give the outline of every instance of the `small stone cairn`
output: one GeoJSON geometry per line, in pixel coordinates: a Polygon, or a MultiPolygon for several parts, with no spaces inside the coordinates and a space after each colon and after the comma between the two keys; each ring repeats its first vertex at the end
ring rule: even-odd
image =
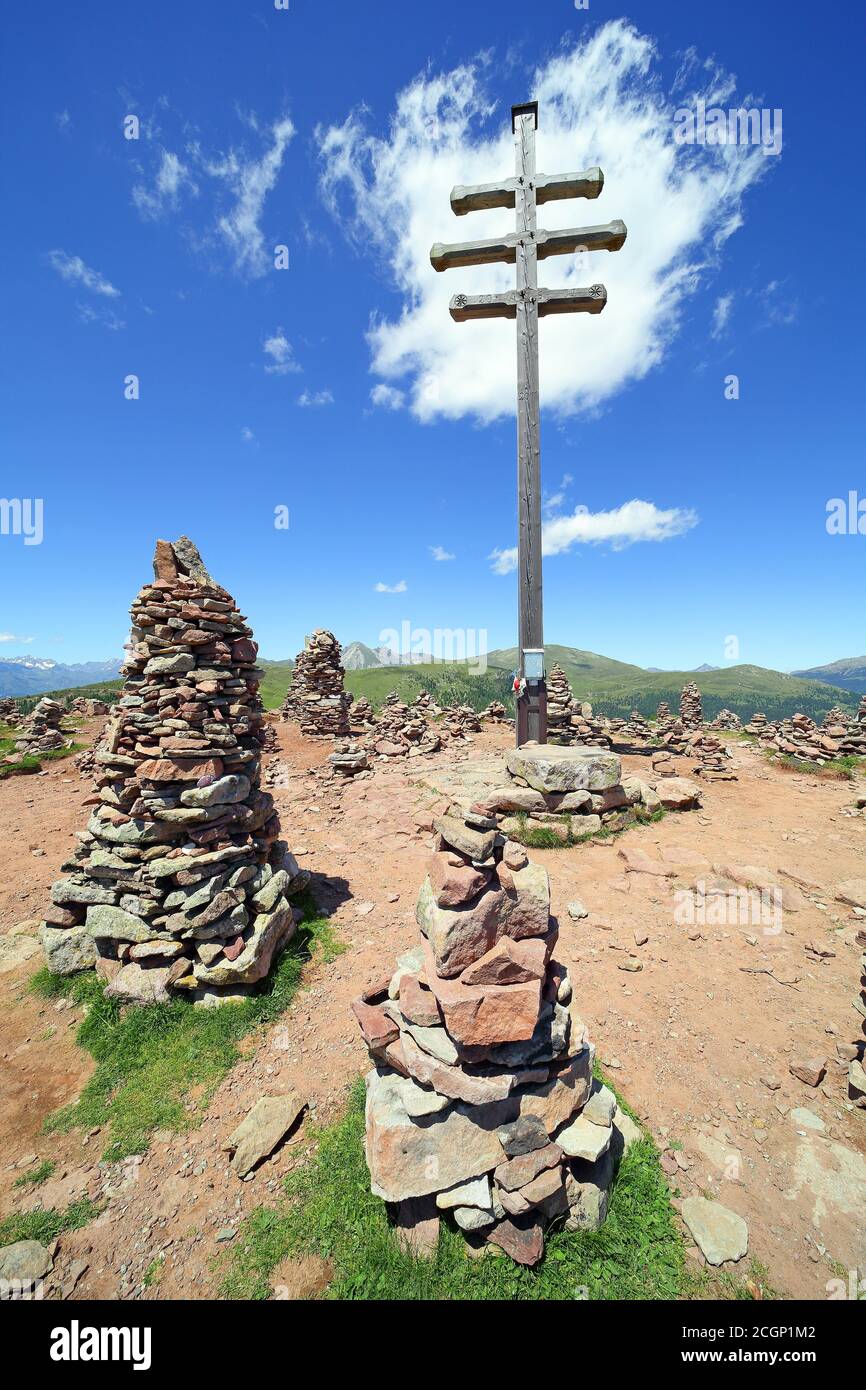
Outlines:
{"type": "Polygon", "coordinates": [[[689,753],[696,756],[700,760],[694,768],[695,774],[706,781],[736,781],[737,778],[731,767],[731,753],[719,739],[709,732],[702,732],[692,736],[689,745],[689,753]]]}
{"type": "Polygon", "coordinates": [[[381,707],[372,730],[363,741],[368,752],[384,762],[435,753],[441,748],[442,740],[437,728],[429,724],[422,712],[413,712],[395,690],[388,694],[381,707]]]}
{"type": "Polygon", "coordinates": [[[43,697],[21,724],[19,733],[16,739],[16,751],[23,756],[32,756],[66,747],[71,742],[69,735],[64,732],[61,726],[64,710],[60,703],[47,697],[43,697]]]}
{"type": "Polygon", "coordinates": [[[480,719],[484,722],[488,722],[501,725],[514,723],[513,716],[510,716],[504,703],[498,700],[492,700],[480,713],[480,719]]]}
{"type": "Polygon", "coordinates": [[[765,714],[761,712],[754,712],[750,721],[745,727],[744,732],[753,737],[760,738],[765,737],[770,726],[765,714]]]}
{"type": "Polygon", "coordinates": [[[173,543],[157,541],[153,579],[134,599],[124,687],[96,756],[96,794],[90,819],[63,879],[53,885],[40,936],[51,973],[66,974],[92,966],[107,983],[106,994],[122,1003],[164,1002],[176,992],[205,1005],[243,996],[264,976],[297,927],[290,898],[308,882],[282,840],[271,796],[259,790],[262,716],[255,642],[232,597],[209,576],[193,543],[184,537],[173,543]]]}
{"type": "Polygon", "coordinates": [[[703,722],[703,717],[700,691],[696,683],[692,682],[684,687],[681,693],[680,706],[680,722],[686,731],[701,729],[703,722]]]}
{"type": "Polygon", "coordinates": [[[346,737],[350,732],[350,714],[351,696],[345,690],[340,645],[333,633],[319,628],[305,639],[305,649],[298,654],[290,685],[281,709],[282,718],[296,720],[304,734],[315,737],[346,737]]]}
{"type": "Polygon", "coordinates": [[[655,719],[657,724],[665,724],[673,718],[669,704],[665,701],[661,701],[657,708],[655,719]]]}
{"type": "Polygon", "coordinates": [[[578,1012],[567,968],[554,957],[558,929],[551,918],[547,871],[499,833],[491,816],[475,812],[436,819],[434,849],[415,914],[424,941],[398,959],[396,974],[365,992],[353,1007],[375,1066],[367,1075],[366,1154],[373,1192],[388,1203],[400,1237],[417,1253],[433,1251],[442,1218],[452,1219],[473,1245],[494,1244],[522,1265],[535,1266],[544,1254],[544,1230],[551,1221],[563,1221],[568,1229],[595,1230],[605,1221],[614,1169],[614,1153],[622,1144],[613,1092],[592,1079],[594,1050],[578,1012]]]}
{"type": "Polygon", "coordinates": [[[450,739],[459,740],[481,732],[482,726],[479,714],[470,705],[448,706],[444,711],[440,723],[440,728],[450,739]]]}
{"type": "Polygon", "coordinates": [[[709,726],[710,729],[716,731],[739,732],[742,728],[742,724],[740,718],[734,712],[723,708],[709,726]]]}
{"type": "Polygon", "coordinates": [[[21,721],[21,713],[20,708],[17,702],[14,698],[9,697],[0,699],[0,723],[10,728],[18,727],[21,721]]]}
{"type": "Polygon", "coordinates": [[[353,733],[367,732],[375,726],[375,716],[372,705],[366,697],[360,697],[352,701],[349,712],[351,728],[353,733]]]}

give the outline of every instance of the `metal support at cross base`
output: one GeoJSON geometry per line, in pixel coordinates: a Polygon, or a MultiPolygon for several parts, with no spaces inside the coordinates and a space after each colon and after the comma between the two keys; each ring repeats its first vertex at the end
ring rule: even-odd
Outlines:
{"type": "Polygon", "coordinates": [[[538,344],[538,319],[552,313],[582,312],[600,313],[608,300],[604,286],[554,291],[538,287],[537,262],[550,256],[592,250],[619,251],[628,235],[623,222],[549,232],[537,228],[537,204],[568,198],[597,198],[603,189],[604,176],[597,166],[584,172],[550,176],[536,172],[535,133],[539,122],[537,101],[511,107],[515,150],[515,177],[499,183],[453,188],[449,199],[455,215],[501,207],[516,208],[516,232],[500,237],[432,247],[429,259],[436,270],[500,262],[516,264],[516,290],[496,295],[456,295],[450,302],[450,314],[456,322],[497,316],[516,320],[517,358],[518,529],[519,629],[516,736],[518,746],[529,741],[547,742],[547,702],[544,665],[538,344]]]}

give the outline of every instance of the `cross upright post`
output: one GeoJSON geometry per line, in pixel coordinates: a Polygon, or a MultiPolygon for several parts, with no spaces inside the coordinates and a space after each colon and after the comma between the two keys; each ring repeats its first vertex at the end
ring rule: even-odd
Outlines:
{"type": "Polygon", "coordinates": [[[535,134],[538,123],[537,101],[511,107],[515,152],[515,176],[498,185],[456,186],[449,197],[455,215],[500,207],[515,207],[516,231],[508,236],[449,245],[434,244],[429,257],[435,270],[497,262],[516,263],[516,290],[500,294],[454,296],[448,308],[457,323],[476,318],[505,317],[516,319],[517,373],[519,645],[518,664],[521,686],[517,702],[516,739],[518,746],[529,741],[547,742],[547,719],[543,634],[538,319],[550,313],[602,312],[607,298],[604,286],[556,291],[538,288],[538,260],[551,255],[587,250],[619,250],[627,236],[625,225],[619,219],[606,225],[551,232],[537,229],[537,204],[572,197],[598,198],[605,180],[597,166],[582,173],[549,176],[536,173],[535,134]]]}

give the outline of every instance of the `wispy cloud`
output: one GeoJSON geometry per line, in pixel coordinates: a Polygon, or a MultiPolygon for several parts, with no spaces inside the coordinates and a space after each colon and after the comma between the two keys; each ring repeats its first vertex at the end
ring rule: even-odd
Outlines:
{"type": "MultiPolygon", "coordinates": [[[[690,508],[660,509],[650,502],[634,499],[614,509],[591,512],[584,506],[577,506],[573,513],[549,518],[542,526],[542,552],[546,557],[567,552],[576,544],[594,544],[609,543],[616,551],[638,542],[660,542],[682,534],[698,524],[698,515],[690,508]]],[[[490,555],[493,573],[506,574],[514,570],[517,564],[517,547],[495,550],[490,555]]]]}
{"type": "Polygon", "coordinates": [[[234,270],[245,276],[260,277],[273,267],[272,251],[266,240],[263,224],[266,202],[280,175],[287,149],[296,131],[291,119],[285,115],[266,126],[253,114],[247,114],[242,121],[261,148],[250,150],[247,142],[233,145],[226,151],[207,151],[200,140],[187,142],[180,153],[161,146],[148,173],[139,165],[139,177],[132,189],[132,200],[142,216],[151,220],[179,209],[184,195],[201,199],[203,223],[189,234],[194,244],[205,246],[221,241],[231,257],[234,270]]]}
{"type": "Polygon", "coordinates": [[[252,429],[247,426],[241,427],[241,437],[244,442],[251,443],[256,441],[256,437],[252,429]]]}
{"type": "Polygon", "coordinates": [[[371,402],[376,406],[391,410],[398,410],[402,408],[405,402],[405,398],[403,390],[381,383],[373,387],[370,393],[371,402]]]}
{"type": "Polygon", "coordinates": [[[456,555],[449,552],[440,545],[429,546],[430,553],[435,561],[440,562],[452,561],[456,559],[456,555]]]}
{"type": "Polygon", "coordinates": [[[302,369],[296,360],[291,345],[285,336],[282,329],[278,328],[275,333],[265,340],[263,344],[263,352],[272,360],[264,365],[265,373],[281,375],[300,372],[302,369]]]}
{"type": "Polygon", "coordinates": [[[186,191],[192,196],[198,196],[199,189],[188,168],[177,154],[163,148],[158,169],[151,188],[140,182],[132,188],[132,201],[144,216],[155,219],[179,207],[182,192],[186,191]]]}
{"type": "MultiPolygon", "coordinates": [[[[545,262],[545,283],[566,288],[605,282],[610,297],[603,315],[557,315],[545,320],[540,334],[542,403],[563,415],[592,410],[661,363],[679,328],[684,303],[708,271],[717,269],[722,244],[742,223],[744,194],[772,165],[757,146],[680,146],[673,141],[673,114],[684,98],[665,94],[654,42],[624,20],[612,20],[555,53],[526,77],[526,92],[539,100],[543,114],[538,140],[539,166],[554,171],[601,165],[607,182],[599,203],[550,203],[543,207],[543,226],[551,228],[623,218],[630,232],[620,253],[557,257],[545,262]]],[[[495,320],[455,326],[447,310],[454,292],[495,292],[514,287],[514,267],[493,265],[436,275],[428,260],[432,242],[501,235],[511,224],[502,208],[454,220],[447,205],[450,187],[504,178],[514,166],[510,120],[492,92],[497,69],[486,57],[439,74],[423,73],[399,94],[385,135],[371,132],[369,111],[357,108],[341,124],[318,130],[322,193],[332,213],[361,254],[376,254],[403,294],[399,313],[375,316],[368,333],[373,371],[394,389],[404,388],[406,403],[419,420],[473,416],[483,421],[515,413],[513,327],[495,320]]],[[[696,64],[697,96],[716,90],[727,77],[696,64]]]]}
{"type": "Polygon", "coordinates": [[[402,593],[407,591],[407,585],[405,580],[401,580],[393,585],[388,585],[380,581],[374,585],[374,592],[393,594],[402,593]]]}
{"type": "Polygon", "coordinates": [[[85,323],[98,323],[112,331],[123,330],[126,326],[125,321],[119,317],[113,309],[104,307],[98,304],[95,308],[92,304],[77,304],[79,319],[85,323]]]}
{"type": "Polygon", "coordinates": [[[334,403],[334,398],[332,392],[328,389],[323,389],[319,391],[304,390],[298,398],[298,404],[303,407],[322,407],[330,405],[334,403]]]}
{"type": "Polygon", "coordinates": [[[48,260],[53,269],[68,283],[76,284],[97,295],[109,298],[117,298],[122,293],[99,272],[91,268],[78,256],[73,256],[60,249],[54,249],[48,253],[48,260]]]}
{"type": "Polygon", "coordinates": [[[36,639],[32,636],[23,636],[6,632],[0,632],[0,643],[9,643],[30,644],[36,639]]]}
{"type": "Polygon", "coordinates": [[[545,495],[542,500],[542,510],[547,514],[554,512],[561,507],[564,501],[569,487],[573,481],[572,475],[566,473],[563,476],[558,489],[555,493],[549,495],[545,495]]]}
{"type": "Polygon", "coordinates": [[[714,307],[711,334],[714,339],[720,337],[728,325],[733,305],[733,293],[718,297],[714,307]]]}

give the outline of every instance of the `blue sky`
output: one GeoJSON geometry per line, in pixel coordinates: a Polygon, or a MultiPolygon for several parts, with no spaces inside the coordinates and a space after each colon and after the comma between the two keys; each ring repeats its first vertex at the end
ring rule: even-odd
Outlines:
{"type": "Polygon", "coordinates": [[[509,104],[539,95],[538,166],[548,172],[602,162],[607,182],[600,201],[547,204],[540,225],[580,225],[625,216],[630,236],[621,253],[588,257],[586,272],[558,256],[541,264],[546,285],[604,281],[610,297],[604,315],[542,322],[542,467],[549,525],[545,580],[546,639],[661,668],[739,660],[791,670],[863,652],[863,535],[827,535],[827,500],[866,490],[862,450],[862,198],[856,178],[862,18],[844,3],[605,4],[578,11],[571,0],[375,4],[201,0],[133,7],[83,2],[75,6],[19,7],[7,18],[2,97],[9,210],[4,228],[3,443],[0,497],[44,499],[43,543],[0,534],[0,658],[31,653],[67,662],[113,656],[127,637],[129,601],[149,575],[154,539],[188,532],[251,620],[265,657],[292,656],[315,625],[374,645],[388,627],[486,629],[490,648],[515,643],[516,575],[502,562],[515,536],[514,325],[451,323],[447,295],[503,283],[500,270],[431,271],[428,244],[512,229],[508,210],[456,219],[447,204],[451,184],[511,175],[509,104]],[[701,92],[783,113],[782,151],[673,147],[671,113],[701,92]],[[273,268],[276,245],[289,247],[289,269],[273,268]],[[140,399],[123,398],[127,375],[139,377],[140,399]],[[725,400],[726,375],[739,377],[739,400],[725,400]],[[126,116],[139,118],[139,139],[124,139],[126,116]],[[273,526],[278,506],[289,508],[289,530],[273,526]]]}

